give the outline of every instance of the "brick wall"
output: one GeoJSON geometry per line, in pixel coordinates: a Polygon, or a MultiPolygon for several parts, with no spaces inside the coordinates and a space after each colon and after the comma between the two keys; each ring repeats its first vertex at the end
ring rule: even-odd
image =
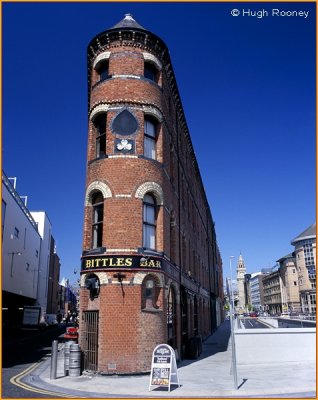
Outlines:
{"type": "MultiPolygon", "coordinates": [[[[102,246],[107,249],[105,254],[115,254],[117,249],[124,249],[126,254],[136,254],[143,245],[143,203],[141,193],[144,184],[154,185],[154,192],[158,205],[156,224],[156,251],[169,267],[155,273],[161,276],[160,283],[156,288],[161,305],[155,310],[143,310],[143,280],[134,283],[134,277],[140,271],[125,269],[127,283],[123,284],[124,295],[118,282],[113,276],[116,270],[109,271],[109,281],[101,286],[99,296],[92,301],[88,296],[88,290],[84,289],[85,272],[82,277],[80,303],[81,313],[87,310],[99,310],[99,329],[98,372],[110,373],[144,372],[150,369],[152,351],[157,344],[168,341],[167,324],[167,297],[170,286],[174,285],[177,316],[175,320],[176,341],[173,346],[182,354],[181,324],[180,281],[187,290],[187,304],[182,306],[187,314],[187,340],[194,335],[194,295],[198,302],[198,332],[205,338],[212,330],[210,292],[215,289],[214,270],[217,260],[214,229],[199,171],[195,158],[169,59],[162,45],[151,46],[151,34],[147,43],[117,40],[115,35],[103,46],[94,39],[89,48],[89,77],[90,87],[86,193],[83,240],[83,252],[92,251],[92,207],[89,188],[104,184],[106,195],[104,199],[103,236],[102,246]],[[157,118],[156,160],[146,159],[144,155],[144,120],[148,115],[157,118]],[[128,110],[137,119],[138,129],[130,135],[121,135],[112,131],[112,124],[117,115],[124,110],[128,110]],[[106,153],[100,158],[96,158],[96,131],[94,119],[98,113],[104,113],[106,121],[106,153]],[[144,78],[144,52],[164,66],[158,72],[157,81],[153,82],[144,78]],[[110,78],[99,83],[99,76],[93,64],[106,52],[110,78]],[[116,139],[126,139],[134,142],[134,151],[119,155],[115,148],[116,139]]],[[[84,329],[82,324],[80,328],[80,337],[84,329]]]]}

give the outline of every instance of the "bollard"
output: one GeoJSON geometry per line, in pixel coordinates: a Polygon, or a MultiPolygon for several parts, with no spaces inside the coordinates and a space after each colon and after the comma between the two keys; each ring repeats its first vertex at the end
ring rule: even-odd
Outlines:
{"type": "Polygon", "coordinates": [[[75,343],[72,341],[67,341],[64,345],[64,375],[67,376],[69,372],[69,365],[70,351],[70,347],[72,343],[75,343]]]}
{"type": "Polygon", "coordinates": [[[58,341],[56,340],[55,339],[52,343],[51,362],[50,380],[56,379],[57,375],[57,364],[58,346],[58,341]]]}
{"type": "Polygon", "coordinates": [[[70,346],[69,366],[69,376],[74,377],[80,376],[81,370],[81,350],[79,345],[74,343],[70,346]]]}

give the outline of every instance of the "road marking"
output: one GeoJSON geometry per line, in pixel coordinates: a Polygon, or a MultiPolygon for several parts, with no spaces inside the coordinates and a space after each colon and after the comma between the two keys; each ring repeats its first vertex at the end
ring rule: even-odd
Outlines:
{"type": "Polygon", "coordinates": [[[10,383],[23,389],[33,392],[42,394],[51,395],[54,397],[73,398],[82,398],[78,396],[69,395],[57,392],[55,392],[38,388],[33,387],[21,381],[22,378],[29,374],[39,365],[41,361],[32,365],[25,370],[10,379],[10,383]]]}
{"type": "Polygon", "coordinates": [[[248,320],[249,324],[253,327],[253,325],[250,320],[248,320]]]}

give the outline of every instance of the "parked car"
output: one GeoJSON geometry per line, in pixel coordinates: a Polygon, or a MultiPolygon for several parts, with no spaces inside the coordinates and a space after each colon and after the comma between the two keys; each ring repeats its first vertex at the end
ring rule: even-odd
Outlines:
{"type": "Polygon", "coordinates": [[[73,340],[77,342],[78,338],[78,328],[74,326],[70,326],[66,328],[66,332],[63,336],[64,340],[73,340]]]}
{"type": "Polygon", "coordinates": [[[258,317],[258,316],[257,312],[250,312],[249,315],[251,317],[258,317]]]}
{"type": "Polygon", "coordinates": [[[45,315],[45,319],[46,323],[50,326],[51,325],[57,325],[58,323],[56,314],[47,314],[45,315]]]}

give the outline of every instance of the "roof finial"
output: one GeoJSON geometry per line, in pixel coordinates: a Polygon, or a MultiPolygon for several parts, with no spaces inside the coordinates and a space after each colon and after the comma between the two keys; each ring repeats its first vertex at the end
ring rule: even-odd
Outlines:
{"type": "Polygon", "coordinates": [[[125,28],[131,28],[144,29],[141,25],[136,22],[131,13],[126,13],[125,15],[124,13],[124,18],[114,26],[110,29],[125,28]]]}

